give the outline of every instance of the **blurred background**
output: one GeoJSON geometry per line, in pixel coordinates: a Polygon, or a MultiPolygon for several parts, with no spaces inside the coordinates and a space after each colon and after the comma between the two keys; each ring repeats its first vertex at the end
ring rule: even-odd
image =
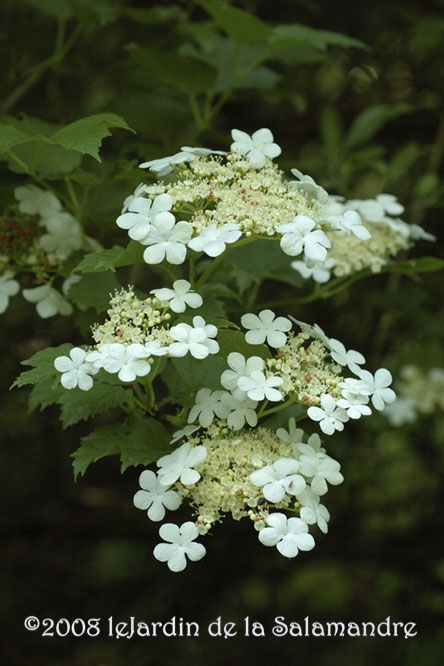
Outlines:
{"type": "MultiPolygon", "coordinates": [[[[90,426],[84,423],[62,431],[55,407],[29,414],[27,389],[8,391],[20,368],[20,362],[46,346],[82,338],[69,318],[42,320],[20,300],[1,317],[0,333],[2,540],[1,546],[0,649],[4,666],[147,666],[182,662],[193,666],[228,663],[264,664],[304,660],[304,664],[392,664],[438,666],[444,654],[444,412],[438,407],[395,429],[381,414],[352,424],[328,441],[332,457],[341,461],[345,484],[330,491],[328,505],[332,516],[328,535],[316,534],[317,548],[290,561],[261,546],[249,523],[224,522],[205,541],[208,557],[175,575],[151,556],[158,530],[131,504],[141,469],[131,468],[121,477],[117,458],[96,463],[74,484],[70,456],[90,426]],[[384,621],[415,622],[418,635],[412,638],[276,638],[270,634],[276,615],[291,621],[384,621]],[[199,638],[106,638],[107,617],[120,621],[165,622],[173,617],[200,623],[199,638]],[[52,637],[24,631],[23,622],[28,615],[52,619],[103,618],[98,638],[52,637]],[[207,637],[206,626],[219,617],[239,625],[234,638],[207,637]],[[264,624],[266,637],[242,637],[246,617],[264,624]]],[[[296,166],[330,191],[351,198],[373,197],[382,192],[394,193],[405,207],[404,221],[420,224],[439,239],[435,244],[419,242],[409,257],[442,256],[444,121],[444,1],[328,2],[301,0],[221,2],[216,0],[147,2],[130,0],[2,0],[0,105],[2,117],[33,118],[59,126],[90,114],[112,112],[121,115],[137,133],[116,132],[104,142],[101,164],[86,162],[85,173],[91,182],[85,219],[88,231],[109,248],[116,238],[115,221],[124,199],[140,181],[137,163],[176,152],[184,144],[226,149],[233,127],[249,132],[269,126],[283,151],[278,163],[285,170],[296,166]],[[224,5],[247,12],[232,19],[220,9],[224,5]],[[266,28],[274,28],[272,43],[266,28]]],[[[328,333],[365,354],[369,368],[389,367],[396,380],[405,365],[417,365],[423,372],[444,367],[442,273],[424,273],[419,280],[395,273],[373,276],[328,301],[298,307],[297,319],[319,323],[328,333]]],[[[14,187],[25,180],[1,162],[0,202],[5,205],[14,187]]],[[[290,289],[273,282],[263,289],[290,289]]],[[[177,520],[189,519],[186,508],[177,520]]]]}

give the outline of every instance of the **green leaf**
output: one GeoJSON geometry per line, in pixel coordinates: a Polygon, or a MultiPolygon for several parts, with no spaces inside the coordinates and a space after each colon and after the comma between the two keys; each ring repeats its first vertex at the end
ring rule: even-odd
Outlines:
{"type": "Polygon", "coordinates": [[[121,461],[121,471],[123,472],[129,467],[141,464],[148,465],[171,451],[169,445],[170,435],[160,422],[152,418],[133,417],[122,423],[104,426],[95,430],[87,436],[82,438],[80,447],[73,455],[74,460],[73,464],[75,479],[80,474],[84,474],[91,463],[108,456],[119,454],[121,461]]]}
{"type": "Polygon", "coordinates": [[[384,272],[401,273],[415,279],[420,273],[426,273],[439,271],[444,269],[444,260],[436,257],[426,256],[416,259],[411,259],[404,261],[395,261],[387,263],[382,269],[384,272]]]}
{"type": "Polygon", "coordinates": [[[83,391],[77,388],[69,390],[63,389],[63,393],[59,397],[57,401],[61,408],[61,420],[64,429],[82,420],[86,420],[95,415],[113,408],[127,405],[132,396],[131,392],[127,390],[122,386],[102,383],[96,381],[91,389],[87,391],[83,391]]]}
{"type": "Polygon", "coordinates": [[[80,281],[71,286],[69,290],[69,299],[82,308],[94,308],[98,313],[103,312],[107,309],[109,305],[110,295],[113,295],[115,291],[120,289],[121,285],[113,272],[107,271],[106,272],[83,274],[80,281]]]}
{"type": "Polygon", "coordinates": [[[198,4],[201,6],[211,15],[217,26],[226,32],[235,44],[242,44],[252,42],[265,42],[271,34],[271,28],[252,13],[239,9],[228,4],[223,0],[197,0],[198,4]]]}
{"type": "Polygon", "coordinates": [[[0,124],[0,153],[4,153],[8,151],[15,146],[23,143],[30,140],[30,138],[28,134],[18,129],[12,125],[0,124]]]}
{"type": "Polygon", "coordinates": [[[271,357],[270,349],[264,344],[253,345],[249,344],[245,341],[245,336],[243,332],[224,329],[220,329],[217,337],[220,347],[220,353],[226,358],[230,352],[237,352],[242,354],[246,358],[253,356],[259,356],[265,360],[271,357]]]}
{"type": "Polygon", "coordinates": [[[104,272],[110,270],[115,271],[115,262],[124,249],[120,246],[114,246],[110,249],[91,253],[86,255],[74,269],[75,272],[86,273],[95,273],[104,272]]]}
{"type": "Polygon", "coordinates": [[[143,263],[143,255],[145,248],[142,244],[136,241],[131,240],[126,248],[124,248],[121,252],[116,258],[114,264],[115,267],[120,267],[137,264],[138,263],[143,263]]]}
{"type": "Polygon", "coordinates": [[[350,148],[366,142],[373,138],[382,127],[392,120],[402,115],[410,112],[412,108],[409,104],[402,103],[390,105],[388,104],[376,104],[368,107],[361,112],[353,121],[346,138],[346,146],[350,148]]]}
{"type": "Polygon", "coordinates": [[[100,162],[99,150],[101,146],[103,138],[111,135],[110,128],[119,128],[133,131],[127,124],[124,119],[117,115],[112,113],[103,113],[90,116],[73,122],[54,133],[51,138],[51,143],[61,144],[66,150],[74,150],[84,154],[89,154],[95,159],[100,162]]]}
{"type": "Polygon", "coordinates": [[[364,43],[356,39],[343,34],[331,31],[319,30],[306,26],[294,23],[275,26],[272,28],[269,42],[273,49],[278,49],[286,47],[292,44],[304,43],[322,51],[326,50],[328,46],[340,46],[346,48],[352,48],[369,49],[364,43]]]}
{"type": "Polygon", "coordinates": [[[55,378],[51,378],[44,381],[40,381],[33,386],[29,398],[29,411],[31,412],[39,407],[41,411],[54,404],[58,401],[60,394],[57,384],[57,380],[55,378]]]}
{"type": "Polygon", "coordinates": [[[58,372],[54,367],[54,361],[58,356],[67,355],[72,347],[71,343],[66,343],[56,347],[49,347],[38,352],[28,359],[20,363],[23,365],[28,365],[32,366],[32,370],[27,370],[21,373],[15,380],[11,386],[11,389],[15,387],[21,387],[30,384],[35,384],[59,376],[58,372]]]}

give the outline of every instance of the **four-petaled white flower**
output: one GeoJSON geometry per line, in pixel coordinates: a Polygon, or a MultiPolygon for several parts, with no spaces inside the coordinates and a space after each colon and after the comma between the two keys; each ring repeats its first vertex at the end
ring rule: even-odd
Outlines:
{"type": "Polygon", "coordinates": [[[359,366],[365,363],[365,357],[360,352],[353,350],[349,350],[347,351],[343,343],[336,339],[330,338],[328,341],[328,346],[332,357],[339,365],[348,367],[353,372],[357,374],[361,370],[359,366]]]}
{"type": "Polygon", "coordinates": [[[251,137],[246,133],[240,130],[234,129],[231,132],[233,140],[230,148],[232,152],[247,156],[252,164],[256,168],[262,168],[266,162],[266,158],[275,158],[281,154],[281,149],[274,141],[273,133],[265,127],[254,132],[251,137]]]}
{"type": "Polygon", "coordinates": [[[328,394],[323,394],[320,399],[321,407],[315,406],[308,407],[307,414],[313,421],[318,421],[321,429],[325,434],[332,435],[335,430],[342,431],[344,428],[344,423],[348,421],[349,417],[346,411],[342,408],[337,406],[336,402],[333,397],[328,394]]]}
{"type": "Polygon", "coordinates": [[[290,181],[290,184],[300,189],[309,197],[317,199],[320,203],[324,204],[329,200],[329,196],[325,189],[318,185],[311,176],[303,174],[298,169],[294,168],[290,172],[299,180],[295,181],[290,181]]]}
{"type": "Polygon", "coordinates": [[[154,549],[153,553],[155,558],[162,562],[167,562],[168,567],[171,571],[176,572],[183,571],[186,567],[187,563],[186,556],[192,561],[197,561],[203,558],[206,553],[205,547],[201,544],[194,541],[199,534],[198,530],[195,524],[190,521],[183,523],[181,527],[171,523],[166,523],[160,527],[159,536],[167,542],[158,544],[154,549]]]}
{"type": "Polygon", "coordinates": [[[134,196],[132,200],[128,205],[128,212],[123,213],[117,218],[116,223],[120,228],[128,230],[128,234],[133,240],[137,240],[143,244],[149,233],[152,221],[160,213],[170,211],[173,204],[173,200],[171,196],[167,194],[161,194],[153,200],[149,198],[138,196],[134,196]]]}
{"type": "Polygon", "coordinates": [[[296,557],[299,551],[307,551],[313,549],[315,542],[313,537],[308,532],[308,526],[304,521],[296,517],[287,518],[283,513],[276,512],[270,514],[266,520],[268,526],[261,529],[258,535],[259,541],[266,546],[276,546],[278,550],[284,557],[291,558],[296,557]]]}
{"type": "Polygon", "coordinates": [[[207,454],[207,449],[202,445],[192,447],[190,443],[186,442],[173,452],[162,457],[157,462],[159,469],[158,475],[162,483],[168,486],[179,480],[183,485],[187,486],[195,484],[201,477],[200,473],[193,468],[205,462],[207,454]]]}
{"type": "Polygon", "coordinates": [[[47,284],[30,289],[23,289],[22,293],[26,301],[36,304],[36,310],[39,316],[44,319],[49,318],[58,314],[65,316],[70,315],[73,311],[72,305],[54,288],[47,284]]]}
{"type": "Polygon", "coordinates": [[[392,382],[392,375],[386,368],[380,368],[375,372],[374,376],[368,371],[360,369],[358,373],[357,373],[361,381],[361,391],[366,393],[371,396],[371,400],[374,407],[379,411],[383,411],[385,406],[395,401],[396,395],[394,391],[389,387],[392,382]]]}
{"type": "Polygon", "coordinates": [[[165,508],[169,510],[175,510],[181,505],[181,499],[178,493],[169,489],[171,486],[163,484],[152,470],[145,470],[140,474],[139,483],[142,489],[135,493],[133,500],[134,506],[139,509],[147,511],[148,518],[153,521],[161,521],[165,516],[165,508]]]}
{"type": "Polygon", "coordinates": [[[320,504],[320,497],[316,494],[310,488],[306,488],[297,496],[297,500],[302,506],[300,510],[300,518],[308,525],[317,524],[320,530],[325,534],[328,532],[328,523],[330,516],[328,509],[324,505],[320,504]]]}
{"type": "Polygon", "coordinates": [[[282,385],[283,379],[280,377],[272,375],[266,377],[262,371],[253,371],[249,377],[240,377],[238,380],[238,386],[241,390],[246,392],[249,398],[253,400],[259,401],[265,398],[270,401],[278,401],[282,400],[282,393],[275,388],[274,387],[282,385]]]}
{"type": "Polygon", "coordinates": [[[370,222],[378,222],[385,221],[386,214],[397,216],[404,212],[404,208],[397,200],[395,196],[388,194],[378,194],[375,199],[357,200],[348,200],[346,203],[347,208],[357,210],[364,218],[370,222]]]}
{"type": "Polygon", "coordinates": [[[364,415],[371,415],[371,410],[368,405],[369,397],[359,392],[355,392],[344,389],[342,391],[342,398],[337,400],[337,405],[342,408],[345,409],[348,415],[352,419],[357,419],[364,415]]]}
{"type": "Polygon", "coordinates": [[[246,359],[243,355],[238,352],[232,352],[228,355],[227,360],[230,370],[226,370],[222,373],[220,381],[223,387],[229,390],[232,390],[238,388],[238,380],[242,377],[249,377],[253,371],[262,371],[264,366],[264,361],[261,357],[253,356],[246,359]]]}
{"type": "Polygon", "coordinates": [[[118,378],[124,382],[133,382],[136,378],[145,376],[151,371],[151,366],[147,359],[147,350],[143,344],[139,343],[134,343],[129,345],[125,345],[121,343],[107,343],[102,345],[99,349],[89,353],[86,360],[94,364],[95,368],[102,368],[107,372],[114,374],[118,373],[118,378]]]}
{"type": "Polygon", "coordinates": [[[19,292],[20,288],[19,284],[14,278],[13,273],[9,271],[0,276],[0,314],[6,311],[9,303],[9,298],[15,295],[19,292]]]}
{"type": "Polygon", "coordinates": [[[331,270],[335,264],[335,260],[329,256],[323,263],[314,263],[310,267],[305,261],[297,260],[291,262],[291,267],[298,272],[305,279],[311,278],[316,282],[322,284],[328,282],[331,276],[331,270]]]}
{"type": "Polygon", "coordinates": [[[67,389],[73,389],[77,387],[83,391],[87,391],[91,389],[93,385],[92,375],[94,375],[100,370],[91,363],[86,360],[87,352],[80,348],[76,347],[71,349],[68,356],[63,356],[57,357],[54,361],[54,366],[58,371],[62,373],[60,380],[63,387],[67,389]]]}
{"type": "Polygon", "coordinates": [[[184,356],[189,352],[194,358],[201,359],[205,358],[210,354],[216,354],[219,350],[219,345],[216,340],[211,339],[217,335],[217,330],[216,326],[210,324],[206,324],[205,320],[200,316],[193,317],[193,327],[185,323],[181,323],[171,327],[170,332],[171,337],[175,340],[169,347],[169,352],[172,357],[180,357],[184,356]]]}
{"type": "Polygon", "coordinates": [[[154,289],[150,291],[160,302],[167,302],[170,308],[173,312],[180,313],[184,312],[187,305],[192,308],[198,308],[202,305],[203,301],[202,297],[190,289],[191,283],[184,279],[174,281],[172,289],[164,288],[154,289]]]}
{"type": "Polygon", "coordinates": [[[246,342],[250,344],[261,344],[267,341],[269,345],[275,348],[281,347],[286,343],[287,337],[285,333],[291,329],[292,325],[290,320],[284,317],[276,317],[275,313],[268,309],[264,309],[257,315],[250,313],[246,314],[241,317],[241,323],[245,328],[249,329],[245,335],[246,342]]]}
{"type": "Polygon", "coordinates": [[[227,410],[227,424],[230,429],[237,430],[243,428],[246,421],[251,428],[257,426],[257,415],[255,409],[257,406],[257,401],[253,400],[245,395],[240,389],[235,389],[232,394],[224,391],[221,399],[223,404],[227,410]]]}
{"type": "Polygon", "coordinates": [[[328,489],[327,482],[333,485],[338,485],[342,483],[344,478],[340,471],[340,464],[320,450],[316,450],[308,444],[301,444],[298,448],[300,454],[299,458],[300,472],[306,479],[310,481],[312,491],[319,496],[325,495],[328,489]]]}
{"type": "Polygon", "coordinates": [[[53,261],[62,261],[68,258],[73,251],[81,248],[83,241],[83,235],[81,226],[75,218],[70,214],[66,212],[61,212],[46,219],[44,223],[48,233],[42,235],[37,244],[51,257],[53,261]]]}
{"type": "Polygon", "coordinates": [[[58,213],[63,209],[60,200],[52,192],[44,190],[34,185],[30,184],[23,186],[19,186],[14,189],[14,195],[19,204],[19,210],[24,213],[34,215],[36,214],[43,218],[50,217],[58,213]]]}
{"type": "Polygon", "coordinates": [[[326,218],[329,223],[335,228],[344,232],[348,235],[352,234],[361,240],[368,240],[371,236],[371,234],[366,227],[362,224],[362,220],[357,212],[353,210],[347,210],[341,215],[333,215],[326,218]]]}
{"type": "Polygon", "coordinates": [[[192,227],[187,221],[180,221],[176,223],[174,215],[169,212],[162,212],[157,214],[151,223],[148,233],[143,239],[143,244],[150,246],[145,249],[143,256],[145,262],[149,264],[157,264],[166,259],[170,264],[178,265],[184,262],[186,255],[186,245],[190,239],[192,234],[192,227]]]}
{"type": "Polygon", "coordinates": [[[218,256],[224,252],[227,244],[235,243],[240,237],[242,233],[237,224],[233,223],[229,223],[219,227],[214,224],[207,225],[199,235],[188,242],[188,247],[196,251],[202,251],[210,257],[214,257],[218,256]]]}
{"type": "Polygon", "coordinates": [[[220,390],[213,391],[207,388],[202,388],[196,393],[195,404],[191,409],[188,416],[188,423],[192,423],[198,418],[199,424],[203,427],[208,427],[213,421],[215,416],[220,418],[224,418],[228,415],[228,411],[226,407],[222,402],[221,399],[225,392],[220,390]]]}
{"type": "Polygon", "coordinates": [[[296,444],[302,443],[302,439],[305,432],[301,429],[296,427],[296,422],[294,417],[290,417],[288,425],[288,431],[281,427],[276,430],[277,436],[283,441],[287,443],[291,443],[296,444]]]}
{"type": "Polygon", "coordinates": [[[249,477],[252,484],[262,488],[263,496],[269,501],[275,503],[282,501],[286,493],[290,495],[297,495],[305,489],[306,483],[303,477],[297,473],[299,470],[299,462],[291,458],[282,458],[275,461],[272,465],[268,465],[251,473],[249,477]]]}
{"type": "Polygon", "coordinates": [[[331,243],[325,233],[320,229],[315,229],[316,223],[313,219],[305,215],[298,214],[290,223],[282,225],[277,228],[278,232],[283,234],[280,243],[282,249],[288,256],[298,256],[303,250],[307,260],[319,263],[324,262],[327,256],[327,249],[331,247],[331,243]]]}

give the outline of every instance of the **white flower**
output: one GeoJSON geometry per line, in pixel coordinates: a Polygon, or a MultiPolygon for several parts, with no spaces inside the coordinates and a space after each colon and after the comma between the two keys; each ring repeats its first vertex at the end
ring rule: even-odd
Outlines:
{"type": "Polygon", "coordinates": [[[297,215],[291,222],[277,227],[277,231],[283,234],[280,243],[282,249],[288,256],[298,256],[303,250],[307,259],[321,264],[327,258],[327,249],[331,247],[331,243],[323,231],[319,229],[313,230],[317,224],[313,219],[305,215],[297,215]]]}
{"type": "Polygon", "coordinates": [[[36,303],[36,310],[39,316],[44,319],[60,314],[64,316],[70,315],[73,311],[72,305],[54,288],[47,284],[46,284],[30,289],[23,289],[23,295],[26,301],[33,303],[36,303]]]}
{"type": "Polygon", "coordinates": [[[287,336],[284,334],[291,329],[292,325],[290,320],[284,317],[276,317],[275,313],[268,309],[262,311],[257,315],[249,313],[242,316],[241,322],[245,329],[249,329],[245,335],[246,342],[250,344],[260,344],[267,341],[270,346],[277,348],[282,347],[286,342],[287,336]]]}
{"type": "Polygon", "coordinates": [[[187,305],[192,308],[198,308],[202,305],[203,301],[202,297],[198,294],[190,290],[191,284],[186,280],[180,279],[173,282],[173,289],[163,288],[150,290],[150,293],[154,294],[157,299],[162,302],[168,302],[170,308],[173,312],[180,313],[184,312],[187,305]]]}
{"type": "Polygon", "coordinates": [[[93,363],[96,368],[102,368],[107,372],[114,374],[118,373],[118,378],[124,382],[130,382],[135,381],[136,377],[142,377],[147,375],[151,371],[151,366],[147,360],[147,350],[143,344],[137,343],[126,345],[119,343],[107,343],[102,345],[97,351],[90,352],[87,356],[87,361],[93,363]]]}
{"type": "Polygon", "coordinates": [[[33,215],[36,214],[43,218],[49,217],[58,213],[62,208],[61,202],[52,192],[43,190],[37,186],[31,185],[20,186],[15,188],[14,193],[16,199],[19,203],[19,209],[21,212],[33,215]]]}
{"type": "Polygon", "coordinates": [[[297,556],[299,550],[306,551],[312,550],[315,544],[313,537],[308,532],[308,527],[306,523],[299,518],[295,517],[288,518],[282,513],[275,512],[269,515],[266,520],[268,526],[261,529],[258,535],[260,542],[266,546],[276,546],[278,550],[284,557],[291,558],[297,556]]]}
{"type": "Polygon", "coordinates": [[[162,457],[157,462],[159,469],[158,473],[161,481],[164,485],[170,485],[178,480],[186,486],[195,484],[201,477],[200,473],[193,468],[201,464],[205,461],[207,454],[207,449],[202,445],[192,447],[190,443],[186,442],[173,452],[162,457]]]}
{"type": "Polygon", "coordinates": [[[174,432],[170,441],[170,445],[178,441],[184,437],[187,436],[187,437],[192,434],[198,430],[199,430],[200,426],[196,425],[186,425],[181,429],[179,430],[174,432]]]}
{"type": "Polygon", "coordinates": [[[167,542],[158,544],[154,549],[153,553],[155,558],[162,562],[167,562],[168,568],[174,572],[179,572],[184,570],[187,564],[186,556],[192,561],[197,561],[203,558],[206,553],[206,549],[202,544],[193,542],[199,534],[196,524],[189,521],[182,524],[180,528],[176,525],[171,523],[166,523],[160,527],[159,536],[167,542]]]}
{"type": "Polygon", "coordinates": [[[0,277],[0,314],[5,312],[8,306],[10,297],[15,295],[19,292],[20,288],[19,284],[14,278],[13,273],[8,271],[0,277]]]}
{"type": "Polygon", "coordinates": [[[319,339],[325,346],[329,348],[329,339],[321,327],[317,323],[312,326],[304,322],[300,321],[296,319],[290,315],[290,319],[300,327],[302,332],[310,337],[319,339]]]}
{"type": "Polygon", "coordinates": [[[362,383],[362,390],[371,396],[371,400],[374,407],[379,411],[383,411],[386,404],[389,404],[395,401],[396,397],[395,392],[390,388],[388,388],[392,382],[392,375],[386,368],[380,368],[375,372],[374,377],[369,371],[361,370],[357,373],[362,383]]]}
{"type": "Polygon", "coordinates": [[[217,334],[217,329],[214,325],[206,324],[205,320],[199,316],[193,317],[193,326],[183,323],[171,327],[170,332],[171,337],[178,342],[172,342],[169,348],[170,355],[174,357],[180,357],[184,356],[189,352],[194,358],[201,359],[205,358],[210,354],[216,354],[219,350],[219,344],[213,339],[217,334]]]}
{"type": "Polygon", "coordinates": [[[327,258],[323,263],[315,263],[311,266],[308,266],[305,261],[297,260],[291,262],[291,267],[298,272],[305,279],[311,278],[316,282],[322,284],[328,282],[331,276],[331,268],[333,268],[335,264],[335,260],[332,258],[327,258]]]}
{"type": "Polygon", "coordinates": [[[255,409],[257,406],[257,401],[252,400],[243,394],[243,392],[238,389],[233,393],[224,392],[221,399],[224,406],[227,410],[227,424],[231,429],[236,430],[243,428],[246,421],[251,427],[255,427],[257,423],[257,416],[255,409]]]}
{"type": "Polygon", "coordinates": [[[212,150],[208,148],[183,146],[180,152],[174,155],[145,162],[139,165],[140,168],[148,168],[159,176],[163,176],[166,175],[172,171],[176,165],[186,162],[190,162],[198,156],[207,156],[210,154],[226,155],[225,151],[212,150]]]}
{"type": "Polygon", "coordinates": [[[253,356],[246,360],[244,356],[237,352],[231,352],[226,359],[231,370],[226,370],[222,373],[220,381],[223,387],[229,390],[232,390],[238,387],[238,381],[240,377],[249,377],[253,371],[261,371],[264,366],[264,361],[261,357],[253,356]]]}
{"type": "Polygon", "coordinates": [[[188,247],[196,251],[202,251],[209,256],[214,257],[218,256],[224,252],[227,244],[235,243],[242,234],[237,224],[233,223],[229,223],[217,228],[216,224],[211,224],[202,231],[199,236],[192,239],[188,242],[188,247]]]}
{"type": "Polygon", "coordinates": [[[128,230],[128,233],[131,238],[145,244],[145,240],[149,233],[152,221],[160,213],[170,211],[173,204],[173,200],[171,196],[167,194],[161,194],[153,200],[145,197],[135,196],[128,206],[128,211],[118,217],[116,223],[120,228],[128,230]]]}
{"type": "Polygon", "coordinates": [[[160,342],[156,340],[150,340],[144,343],[144,348],[146,353],[145,355],[147,358],[153,356],[162,356],[166,355],[169,351],[169,346],[163,347],[160,342]]]}
{"type": "Polygon", "coordinates": [[[221,400],[224,392],[220,390],[213,391],[207,388],[201,388],[196,395],[195,404],[191,409],[188,416],[188,423],[193,423],[198,418],[199,424],[203,427],[208,427],[213,421],[215,416],[221,418],[225,418],[229,412],[221,400]]]}
{"type": "Polygon", "coordinates": [[[395,401],[385,407],[384,412],[383,412],[392,426],[397,427],[405,424],[414,422],[417,418],[418,415],[414,401],[410,398],[406,396],[398,396],[395,401]]]}
{"type": "Polygon", "coordinates": [[[320,497],[313,492],[311,488],[307,488],[297,495],[297,500],[302,506],[300,510],[300,518],[308,525],[317,524],[321,531],[326,534],[328,531],[328,523],[330,516],[328,509],[324,505],[320,504],[320,497]]]}
{"type": "Polygon", "coordinates": [[[370,415],[372,410],[368,407],[369,397],[358,392],[354,392],[344,389],[343,388],[342,393],[343,397],[337,400],[337,405],[342,408],[345,409],[348,415],[352,419],[357,419],[364,415],[370,415]]]}
{"type": "Polygon", "coordinates": [[[338,485],[342,483],[344,479],[340,471],[340,464],[335,460],[328,456],[321,450],[316,450],[309,444],[301,444],[298,448],[300,454],[299,459],[300,473],[311,482],[311,488],[314,493],[320,496],[324,495],[328,491],[327,482],[333,485],[338,485]]]}
{"type": "Polygon", "coordinates": [[[328,345],[332,357],[339,365],[348,367],[353,372],[357,374],[361,370],[359,366],[365,363],[365,357],[360,353],[358,351],[352,350],[347,351],[344,345],[338,340],[331,337],[328,341],[328,345]]]}
{"type": "Polygon", "coordinates": [[[283,428],[277,428],[276,433],[281,440],[287,443],[293,443],[295,444],[302,443],[302,439],[305,432],[301,429],[296,427],[296,422],[294,417],[290,417],[288,424],[288,431],[283,428]]]}
{"type": "Polygon", "coordinates": [[[68,356],[59,356],[54,361],[54,366],[59,372],[63,373],[60,380],[63,387],[67,389],[73,389],[77,387],[83,391],[87,391],[91,389],[93,385],[92,375],[96,374],[99,370],[94,365],[86,360],[87,352],[80,348],[76,347],[71,349],[68,356]]]}
{"type": "Polygon", "coordinates": [[[281,502],[286,494],[295,495],[299,494],[305,488],[306,483],[303,477],[297,473],[299,470],[299,464],[297,460],[290,458],[281,458],[273,463],[251,473],[249,477],[252,484],[262,488],[263,496],[269,501],[275,503],[281,502]]]}
{"type": "Polygon", "coordinates": [[[317,199],[320,203],[324,204],[329,200],[329,196],[325,189],[324,189],[316,183],[312,177],[303,174],[299,170],[294,168],[291,172],[299,181],[290,181],[289,184],[299,188],[309,197],[317,199]]]}
{"type": "Polygon", "coordinates": [[[152,222],[148,233],[143,240],[143,244],[151,246],[144,251],[143,257],[145,262],[149,264],[157,264],[166,259],[170,264],[178,265],[184,262],[186,255],[186,244],[190,240],[192,232],[192,227],[188,222],[184,221],[175,222],[174,214],[167,212],[161,212],[156,215],[152,222]]]}
{"type": "Polygon", "coordinates": [[[361,240],[368,240],[371,236],[371,234],[366,227],[362,224],[362,220],[357,212],[353,210],[347,210],[341,215],[335,215],[327,217],[327,220],[333,227],[343,231],[348,235],[352,234],[361,240]]]}
{"type": "Polygon", "coordinates": [[[251,137],[246,133],[240,130],[234,129],[231,132],[233,140],[230,148],[232,152],[247,156],[252,164],[256,168],[262,168],[265,164],[267,158],[275,158],[281,154],[281,149],[277,144],[273,142],[274,138],[270,130],[265,127],[254,132],[251,137]]]}
{"type": "Polygon", "coordinates": [[[81,248],[83,243],[83,234],[81,226],[75,218],[70,214],[66,212],[61,212],[44,220],[44,223],[48,233],[42,235],[37,243],[53,260],[64,261],[73,251],[81,248]]]}
{"type": "Polygon", "coordinates": [[[338,407],[333,397],[328,394],[321,395],[321,407],[315,406],[308,407],[307,414],[313,421],[318,421],[321,429],[326,434],[331,435],[335,430],[342,431],[344,428],[344,423],[348,421],[349,417],[344,409],[340,407],[338,407]]]}
{"type": "Polygon", "coordinates": [[[265,398],[270,401],[280,401],[282,398],[282,393],[273,387],[280,386],[283,382],[281,377],[271,375],[266,377],[262,371],[253,371],[249,377],[240,377],[238,380],[238,386],[241,390],[246,392],[249,398],[253,400],[259,401],[265,398]]]}
{"type": "MultiPolygon", "coordinates": [[[[143,195],[149,191],[149,186],[145,185],[144,183],[140,183],[136,188],[133,194],[126,197],[123,203],[122,207],[121,214],[123,214],[129,210],[133,210],[132,205],[135,201],[142,199],[146,201],[145,197],[143,195]]],[[[136,212],[140,212],[139,207],[139,203],[135,203],[136,212]]]]}
{"type": "Polygon", "coordinates": [[[139,483],[142,489],[136,492],[133,499],[134,506],[139,509],[143,510],[147,510],[148,517],[153,521],[161,521],[165,516],[165,508],[171,510],[175,510],[181,505],[181,499],[178,493],[169,489],[168,485],[163,484],[152,470],[143,470],[139,478],[139,483]]]}
{"type": "Polygon", "coordinates": [[[346,201],[346,207],[351,209],[358,210],[361,215],[367,220],[371,222],[378,222],[385,221],[386,214],[397,216],[404,212],[404,208],[397,200],[395,196],[388,194],[380,194],[374,199],[359,200],[359,199],[346,201]]]}

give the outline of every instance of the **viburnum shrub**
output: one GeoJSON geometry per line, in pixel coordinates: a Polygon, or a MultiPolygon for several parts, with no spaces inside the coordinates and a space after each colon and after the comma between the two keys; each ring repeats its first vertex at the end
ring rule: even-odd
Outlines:
{"type": "MultiPolygon", "coordinates": [[[[88,343],[82,346],[65,345],[40,351],[25,363],[33,367],[20,375],[14,385],[32,384],[31,406],[59,404],[64,427],[108,411],[114,420],[84,436],[74,456],[75,475],[82,474],[92,462],[109,455],[120,455],[122,467],[143,466],[133,504],[155,522],[164,521],[154,555],[176,573],[205,555],[205,547],[194,539],[205,535],[229,513],[236,520],[248,518],[264,546],[275,547],[287,559],[314,548],[313,527],[328,532],[329,511],[324,503],[329,487],[343,483],[340,465],[327,451],[328,438],[351,422],[395,403],[391,372],[385,368],[368,368],[361,352],[347,348],[315,322],[302,322],[297,316],[298,290],[314,284],[305,301],[331,296],[363,276],[402,266],[392,258],[418,240],[435,240],[420,227],[400,220],[404,209],[394,196],[384,193],[371,200],[348,200],[329,194],[310,177],[293,168],[288,178],[273,160],[282,153],[269,129],[261,128],[251,135],[234,128],[229,152],[184,146],[177,154],[140,164],[147,177],[125,201],[115,224],[130,239],[127,246],[103,250],[85,235],[54,194],[29,183],[16,189],[16,215],[24,236],[20,262],[9,262],[0,283],[0,308],[6,309],[8,298],[20,290],[16,273],[34,266],[42,285],[23,290],[24,299],[36,304],[40,317],[77,313],[82,286],[93,300],[95,281],[123,266],[133,267],[134,284],[119,284],[110,295],[105,315],[92,326],[88,343]],[[261,302],[258,284],[275,279],[294,289],[295,296],[287,302],[261,302]],[[51,281],[58,265],[79,249],[94,250],[73,266],[58,292],[51,281]],[[191,519],[178,527],[169,516],[183,504],[189,505],[191,519]]],[[[1,236],[3,258],[9,239],[6,224],[1,236]]]]}

